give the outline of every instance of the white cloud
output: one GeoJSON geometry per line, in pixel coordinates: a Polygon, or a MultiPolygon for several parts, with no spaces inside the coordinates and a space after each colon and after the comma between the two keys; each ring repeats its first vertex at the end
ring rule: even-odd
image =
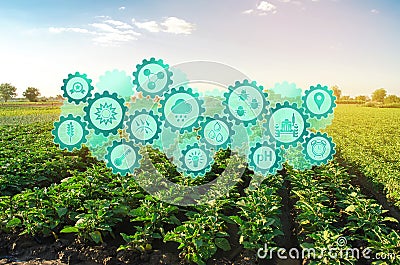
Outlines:
{"type": "Polygon", "coordinates": [[[60,33],[66,32],[83,33],[90,33],[90,31],[86,29],[82,28],[66,27],[50,27],[49,30],[49,32],[57,34],[60,33]]]}
{"type": "Polygon", "coordinates": [[[379,14],[380,12],[380,11],[376,9],[373,9],[369,11],[373,14],[379,14]]]}
{"type": "Polygon", "coordinates": [[[126,9],[126,7],[124,6],[120,6],[122,7],[117,8],[122,11],[126,9]]]}
{"type": "Polygon", "coordinates": [[[141,29],[143,29],[153,33],[162,32],[177,34],[181,34],[188,35],[192,33],[195,29],[195,25],[184,20],[176,17],[167,17],[161,22],[153,21],[155,20],[142,22],[137,21],[134,19],[132,19],[132,23],[137,27],[141,29]]]}
{"type": "Polygon", "coordinates": [[[124,22],[116,20],[108,19],[109,20],[105,20],[104,22],[112,25],[119,29],[132,29],[134,28],[130,25],[124,22]]]}
{"type": "Polygon", "coordinates": [[[277,11],[277,7],[274,5],[266,1],[262,1],[258,4],[257,9],[262,11],[265,12],[269,12],[276,13],[277,11]]]}
{"type": "Polygon", "coordinates": [[[250,14],[254,12],[254,10],[253,9],[249,9],[242,12],[244,14],[250,14]]]}
{"type": "Polygon", "coordinates": [[[156,21],[138,22],[133,19],[132,20],[132,21],[136,27],[141,28],[139,29],[144,29],[150,32],[157,33],[155,32],[160,32],[162,30],[160,26],[156,21]]]}
{"type": "Polygon", "coordinates": [[[50,33],[62,33],[69,32],[85,34],[93,36],[93,43],[104,46],[118,46],[124,43],[135,40],[142,34],[134,31],[132,26],[124,22],[116,20],[113,20],[108,17],[102,17],[106,19],[101,22],[88,24],[89,29],[85,28],[65,27],[50,27],[49,30],[50,33]]]}
{"type": "Polygon", "coordinates": [[[139,22],[132,19],[132,25],[119,20],[115,20],[107,16],[98,16],[96,17],[99,22],[90,23],[85,27],[49,27],[48,31],[53,34],[72,33],[78,33],[92,36],[92,41],[96,44],[103,46],[119,46],[124,43],[137,40],[141,33],[135,31],[133,25],[137,28],[146,30],[150,32],[163,32],[175,34],[183,34],[187,35],[192,33],[195,28],[195,25],[176,17],[167,17],[162,22],[152,21],[139,22]]]}
{"type": "MultiPolygon", "coordinates": [[[[269,13],[276,14],[277,12],[277,7],[271,3],[266,1],[261,1],[256,7],[255,9],[249,9],[242,12],[242,14],[256,14],[261,16],[262,15],[266,15],[269,13]]],[[[292,0],[279,0],[282,2],[289,2],[292,0]]]]}
{"type": "Polygon", "coordinates": [[[162,30],[165,32],[177,34],[185,34],[187,35],[192,33],[192,32],[195,28],[194,24],[185,21],[185,20],[174,17],[169,17],[165,19],[165,21],[161,24],[166,29],[162,30]]]}

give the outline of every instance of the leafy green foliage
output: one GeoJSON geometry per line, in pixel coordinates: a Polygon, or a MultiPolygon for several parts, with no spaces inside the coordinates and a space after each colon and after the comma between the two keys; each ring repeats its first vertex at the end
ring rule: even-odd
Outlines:
{"type": "Polygon", "coordinates": [[[266,242],[272,246],[275,238],[283,234],[281,230],[281,223],[279,218],[281,203],[281,199],[277,194],[277,187],[269,187],[265,184],[261,184],[257,189],[246,189],[245,194],[236,204],[240,210],[238,215],[229,217],[239,225],[239,230],[240,238],[239,243],[243,244],[244,248],[251,249],[255,249],[262,248],[266,242]]]}
{"type": "Polygon", "coordinates": [[[338,152],[340,159],[350,166],[357,169],[376,185],[377,188],[383,190],[387,196],[395,205],[400,206],[400,162],[398,158],[400,157],[400,135],[398,129],[398,124],[400,124],[400,109],[378,109],[362,108],[351,106],[339,106],[335,111],[335,120],[327,131],[332,135],[337,146],[338,152]]]}
{"type": "Polygon", "coordinates": [[[186,213],[188,220],[184,222],[173,230],[167,233],[164,237],[164,241],[172,241],[177,242],[181,245],[177,248],[181,250],[180,256],[186,260],[198,264],[206,264],[206,261],[215,254],[218,248],[227,251],[231,249],[229,242],[226,238],[230,236],[227,231],[227,222],[233,222],[221,212],[224,208],[230,204],[230,199],[225,200],[215,201],[208,204],[196,207],[196,211],[190,211],[186,213]]]}

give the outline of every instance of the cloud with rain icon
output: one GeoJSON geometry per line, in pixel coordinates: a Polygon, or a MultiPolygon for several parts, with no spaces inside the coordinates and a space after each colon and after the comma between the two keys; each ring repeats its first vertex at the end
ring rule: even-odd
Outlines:
{"type": "Polygon", "coordinates": [[[175,114],[175,117],[178,122],[180,121],[182,122],[187,118],[187,114],[189,114],[192,110],[192,106],[183,99],[177,99],[171,109],[172,113],[175,114]]]}

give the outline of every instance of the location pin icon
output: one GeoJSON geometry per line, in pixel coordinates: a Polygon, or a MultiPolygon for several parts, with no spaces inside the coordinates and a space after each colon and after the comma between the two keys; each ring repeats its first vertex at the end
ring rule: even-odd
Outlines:
{"type": "Polygon", "coordinates": [[[316,94],[315,92],[314,99],[314,100],[317,105],[319,110],[321,109],[321,107],[325,100],[325,95],[321,92],[317,92],[316,94]]]}

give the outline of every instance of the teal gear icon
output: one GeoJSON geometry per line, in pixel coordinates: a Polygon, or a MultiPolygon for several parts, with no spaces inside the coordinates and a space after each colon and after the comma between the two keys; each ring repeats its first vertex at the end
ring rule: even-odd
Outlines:
{"type": "Polygon", "coordinates": [[[222,149],[226,149],[231,146],[232,138],[235,133],[233,126],[232,122],[228,121],[227,117],[218,115],[220,114],[215,114],[214,117],[207,117],[202,121],[200,125],[201,129],[198,132],[199,136],[201,137],[200,140],[208,149],[212,149],[216,151],[222,149]]]}
{"type": "Polygon", "coordinates": [[[88,123],[88,127],[94,130],[96,134],[102,134],[107,137],[110,134],[114,134],[114,135],[118,133],[118,129],[122,129],[125,115],[125,113],[128,109],[124,104],[125,100],[118,97],[116,93],[111,94],[107,91],[104,91],[103,94],[96,93],[93,98],[88,99],[88,105],[84,107],[85,114],[84,118],[88,123]]]}
{"type": "Polygon", "coordinates": [[[126,74],[126,72],[117,70],[116,69],[112,71],[106,71],[103,75],[99,77],[99,82],[96,84],[97,92],[101,93],[104,91],[108,91],[111,93],[117,93],[121,97],[127,100],[134,95],[133,85],[132,81],[132,77],[126,74]]]}
{"type": "Polygon", "coordinates": [[[229,119],[234,121],[236,125],[237,124],[243,124],[247,127],[250,124],[255,124],[257,120],[262,120],[267,113],[267,106],[269,106],[269,101],[267,100],[268,94],[265,92],[263,92],[263,86],[257,86],[256,81],[249,82],[247,79],[242,82],[236,81],[235,86],[230,86],[228,92],[224,93],[224,99],[223,103],[224,107],[224,111],[228,116],[229,119]]]}
{"type": "Polygon", "coordinates": [[[281,103],[277,103],[275,107],[270,109],[270,114],[267,115],[267,121],[264,125],[267,136],[269,136],[271,141],[276,142],[277,147],[283,146],[285,148],[289,148],[289,146],[295,146],[299,143],[302,143],[304,141],[304,137],[308,135],[308,129],[310,125],[307,120],[309,117],[302,108],[298,108],[296,103],[291,104],[286,100],[283,105],[281,103]]]}
{"type": "Polygon", "coordinates": [[[193,177],[203,176],[211,170],[211,166],[214,162],[213,157],[211,151],[206,148],[205,145],[195,143],[191,145],[187,145],[185,149],[181,152],[181,156],[179,160],[181,161],[182,165],[180,168],[178,165],[177,169],[185,175],[193,177]]]}
{"type": "Polygon", "coordinates": [[[89,133],[86,122],[82,121],[81,117],[70,114],[66,117],[64,116],[60,116],[60,120],[54,123],[54,128],[51,133],[54,137],[54,143],[59,144],[60,149],[68,149],[68,151],[72,151],[74,148],[81,149],[83,143],[87,141],[86,137],[89,133]]]}
{"type": "Polygon", "coordinates": [[[154,58],[150,58],[150,60],[143,59],[142,64],[138,64],[136,67],[136,72],[133,73],[134,79],[133,84],[136,85],[136,90],[143,93],[143,96],[148,96],[153,97],[157,96],[162,97],[165,92],[168,91],[173,82],[171,78],[173,73],[169,69],[169,65],[163,63],[163,60],[157,60],[154,58]]]}
{"type": "Polygon", "coordinates": [[[74,74],[69,74],[67,79],[64,79],[63,82],[64,83],[61,89],[63,92],[63,97],[68,99],[69,104],[73,102],[77,105],[82,102],[86,102],[88,98],[92,96],[91,92],[95,88],[91,84],[92,80],[87,78],[87,74],[80,74],[78,71],[74,74]]]}
{"type": "Polygon", "coordinates": [[[193,128],[199,127],[199,123],[202,119],[202,115],[203,115],[205,111],[204,104],[204,100],[199,98],[199,94],[193,92],[191,88],[180,87],[179,89],[174,88],[168,93],[164,94],[164,98],[160,102],[161,106],[160,108],[161,116],[161,120],[165,122],[165,127],[170,127],[172,131],[179,131],[181,134],[185,131],[191,132],[193,128]]]}
{"type": "Polygon", "coordinates": [[[281,102],[288,101],[291,103],[296,103],[299,105],[303,104],[302,103],[302,89],[297,87],[295,83],[289,83],[285,81],[285,82],[280,83],[276,83],[274,87],[268,90],[268,99],[273,107],[275,107],[277,102],[281,102]]]}
{"type": "Polygon", "coordinates": [[[334,96],[333,91],[326,86],[321,86],[319,83],[316,87],[312,86],[307,90],[305,91],[305,95],[302,97],[303,101],[303,106],[307,113],[309,114],[310,118],[314,117],[318,119],[327,118],[329,114],[333,113],[333,111],[336,106],[335,99],[336,101],[336,96],[334,96]]]}
{"type": "Polygon", "coordinates": [[[151,110],[141,109],[143,110],[136,110],[133,115],[130,115],[126,123],[127,132],[129,135],[131,140],[135,143],[145,145],[149,144],[153,144],[154,140],[159,138],[161,133],[161,124],[160,117],[151,110]]]}
{"type": "Polygon", "coordinates": [[[303,153],[308,161],[309,160],[312,165],[317,165],[326,164],[328,161],[333,159],[333,155],[336,153],[335,149],[335,145],[331,137],[330,137],[325,133],[318,132],[316,133],[311,133],[309,137],[308,136],[303,144],[303,153]]]}
{"type": "Polygon", "coordinates": [[[264,176],[272,174],[276,174],[278,170],[282,169],[282,162],[281,149],[278,147],[265,141],[262,143],[256,143],[256,145],[250,148],[250,152],[248,156],[249,165],[248,165],[251,170],[264,176]]]}
{"type": "Polygon", "coordinates": [[[113,173],[115,174],[119,173],[122,176],[126,176],[128,173],[133,174],[135,169],[140,167],[140,161],[142,157],[139,152],[140,148],[139,146],[134,145],[134,143],[130,141],[129,142],[124,139],[118,140],[113,141],[112,145],[107,148],[107,152],[105,156],[105,159],[107,167],[112,169],[113,173]]]}

